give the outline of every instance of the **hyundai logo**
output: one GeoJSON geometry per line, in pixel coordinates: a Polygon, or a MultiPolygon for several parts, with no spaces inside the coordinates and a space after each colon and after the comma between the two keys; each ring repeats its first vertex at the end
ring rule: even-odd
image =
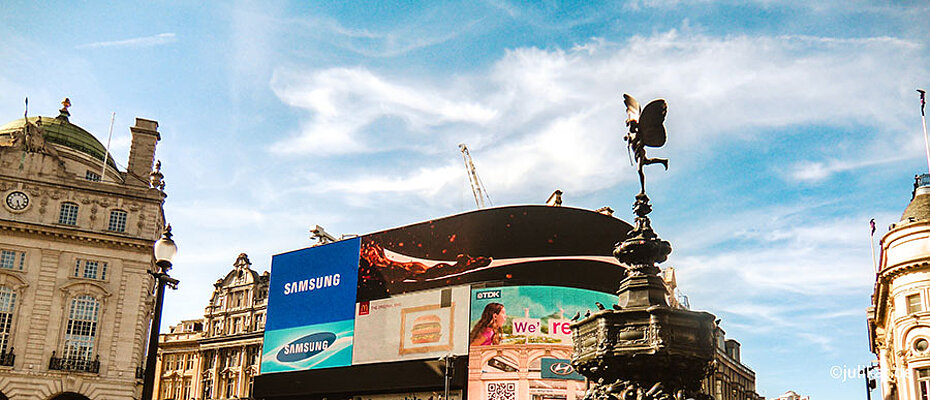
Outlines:
{"type": "Polygon", "coordinates": [[[284,346],[278,353],[276,357],[278,361],[285,362],[291,362],[298,361],[309,358],[327,349],[336,340],[336,335],[329,332],[321,332],[302,337],[284,346]]]}
{"type": "Polygon", "coordinates": [[[569,363],[565,362],[556,362],[552,364],[549,368],[552,373],[563,376],[572,374],[574,372],[573,368],[569,363]]]}

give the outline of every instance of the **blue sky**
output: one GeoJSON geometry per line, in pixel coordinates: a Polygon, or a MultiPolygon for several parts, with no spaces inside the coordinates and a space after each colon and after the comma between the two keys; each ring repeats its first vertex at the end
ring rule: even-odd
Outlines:
{"type": "Polygon", "coordinates": [[[926,169],[915,88],[930,86],[928,42],[930,7],[921,2],[822,1],[633,0],[610,2],[293,2],[238,2],[211,7],[183,2],[45,4],[17,1],[0,3],[0,121],[21,117],[23,97],[30,97],[30,113],[55,116],[63,96],[72,99],[72,120],[105,141],[111,113],[116,112],[112,154],[125,166],[133,117],[158,119],[163,139],[157,148],[167,183],[166,212],[181,250],[173,274],[182,281],[179,291],[167,294],[164,326],[201,315],[214,281],[230,269],[238,253],[247,252],[258,270],[268,269],[272,254],[308,246],[308,228],[318,223],[332,233],[364,233],[474,209],[457,143],[467,143],[494,205],[540,203],[559,187],[566,205],[594,209],[608,204],[626,220],[638,183],[621,140],[624,131],[621,92],[641,99],[668,98],[669,145],[651,154],[671,158],[670,171],[649,167],[647,187],[654,205],[653,225],[675,248],[667,264],[677,268],[680,286],[695,307],[718,314],[728,335],[743,343],[743,360],[757,372],[758,392],[772,398],[790,389],[822,400],[861,397],[862,382],[832,378],[832,366],[854,368],[869,361],[864,315],[872,285],[867,223],[874,216],[882,234],[907,206],[913,175],[926,169]]]}

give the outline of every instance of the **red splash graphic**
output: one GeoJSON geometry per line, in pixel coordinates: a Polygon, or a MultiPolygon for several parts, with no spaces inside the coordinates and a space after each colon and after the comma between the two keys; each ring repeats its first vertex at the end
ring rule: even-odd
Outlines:
{"type": "Polygon", "coordinates": [[[383,247],[373,242],[361,245],[360,257],[368,263],[367,267],[360,265],[359,277],[363,280],[362,284],[369,284],[379,280],[393,284],[405,281],[420,281],[437,278],[487,266],[492,262],[491,258],[479,256],[475,257],[465,254],[458,254],[454,263],[441,262],[431,265],[416,261],[402,262],[389,259],[385,256],[383,247]]]}

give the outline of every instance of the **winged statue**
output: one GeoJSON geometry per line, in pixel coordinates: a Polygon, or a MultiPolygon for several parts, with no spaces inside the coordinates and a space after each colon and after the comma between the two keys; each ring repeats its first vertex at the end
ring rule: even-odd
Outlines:
{"type": "Polygon", "coordinates": [[[656,99],[647,104],[645,108],[641,108],[637,100],[628,94],[623,95],[627,113],[626,124],[629,128],[629,132],[623,138],[627,143],[628,149],[632,154],[637,164],[637,168],[641,184],[641,194],[645,194],[643,166],[658,163],[668,169],[668,160],[660,158],[649,158],[646,154],[646,147],[661,147],[665,144],[667,136],[664,124],[667,111],[667,102],[663,99],[656,99]]]}

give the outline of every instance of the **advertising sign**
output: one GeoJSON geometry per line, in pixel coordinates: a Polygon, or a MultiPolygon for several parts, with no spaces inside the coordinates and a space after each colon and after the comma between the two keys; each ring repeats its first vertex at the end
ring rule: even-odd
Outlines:
{"type": "Polygon", "coordinates": [[[619,219],[591,211],[564,207],[532,206],[513,206],[480,210],[366,235],[361,238],[358,277],[358,302],[370,301],[416,291],[488,281],[508,281],[510,285],[545,284],[612,292],[623,276],[623,269],[612,255],[614,244],[626,238],[632,227],[619,219]]]}
{"type": "Polygon", "coordinates": [[[449,354],[462,355],[467,354],[468,348],[467,341],[469,321],[469,306],[470,289],[467,285],[450,288],[424,291],[368,302],[358,303],[355,325],[353,364],[360,364],[413,359],[434,358],[449,354]]]}
{"type": "Polygon", "coordinates": [[[512,286],[473,289],[471,299],[469,370],[474,371],[468,375],[469,400],[488,400],[502,398],[525,400],[542,397],[551,398],[569,398],[570,393],[583,392],[585,378],[574,371],[568,362],[572,352],[570,320],[596,308],[595,301],[610,306],[617,301],[616,295],[584,289],[550,286],[512,286]],[[546,354],[546,357],[531,359],[525,358],[528,346],[530,354],[546,354]],[[521,376],[515,385],[502,381],[521,376]],[[529,392],[520,392],[519,387],[530,388],[529,392]],[[545,394],[539,388],[548,388],[545,394]]]}
{"type": "Polygon", "coordinates": [[[357,282],[359,238],[347,240],[276,255],[272,257],[272,270],[269,288],[269,298],[261,368],[263,373],[344,366],[351,364],[357,282]]]}
{"type": "Polygon", "coordinates": [[[617,301],[616,295],[582,289],[547,286],[517,286],[480,289],[474,289],[471,304],[471,332],[476,335],[470,342],[472,346],[490,345],[494,342],[499,345],[539,343],[571,345],[570,319],[576,314],[580,315],[592,309],[596,309],[595,302],[609,305],[617,301]],[[481,323],[487,326],[477,327],[484,314],[489,313],[492,308],[501,320],[499,324],[492,319],[481,323]],[[487,338],[480,336],[483,331],[487,338]]]}
{"type": "Polygon", "coordinates": [[[541,358],[541,377],[545,379],[566,379],[584,381],[585,377],[575,371],[568,359],[548,358],[541,358]]]}

